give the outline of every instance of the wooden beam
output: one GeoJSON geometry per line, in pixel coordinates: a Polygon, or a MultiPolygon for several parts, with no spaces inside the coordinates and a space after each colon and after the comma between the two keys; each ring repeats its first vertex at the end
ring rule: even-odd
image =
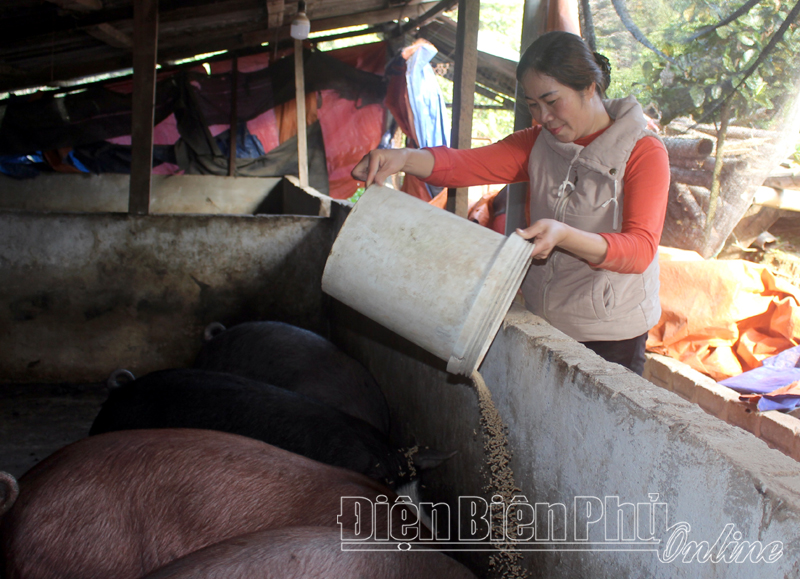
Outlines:
{"type": "Polygon", "coordinates": [[[401,35],[412,29],[424,26],[432,20],[442,12],[451,9],[459,0],[442,0],[434,6],[418,17],[410,20],[400,26],[398,35],[401,35]]]}
{"type": "Polygon", "coordinates": [[[308,170],[308,157],[307,138],[306,117],[304,73],[303,50],[303,41],[295,39],[294,46],[294,50],[296,101],[297,125],[298,169],[299,184],[303,188],[308,187],[309,183],[308,170]]]}
{"type": "MultiPolygon", "coordinates": [[[[130,27],[134,17],[135,2],[129,2],[128,5],[90,12],[74,13],[55,19],[43,19],[34,26],[12,28],[0,36],[0,48],[16,48],[28,46],[48,46],[60,35],[70,35],[78,31],[104,24],[108,24],[118,28],[126,28],[130,27]]],[[[254,0],[192,0],[192,5],[188,6],[183,2],[164,0],[159,17],[160,25],[165,27],[169,23],[182,23],[191,20],[213,19],[215,27],[223,25],[229,15],[247,10],[253,16],[263,14],[266,20],[266,9],[253,10],[254,0]],[[182,7],[173,8],[174,4],[182,7]]]]}
{"type": "MultiPolygon", "coordinates": [[[[471,149],[472,124],[475,83],[477,71],[477,41],[478,37],[480,4],[479,0],[459,0],[453,93],[452,125],[450,143],[453,148],[471,149]]],[[[468,212],[468,188],[448,189],[447,209],[466,219],[468,212]]]]}
{"type": "Polygon", "coordinates": [[[4,76],[17,77],[26,75],[25,72],[17,68],[4,63],[0,63],[0,76],[4,76]]]}
{"type": "MultiPolygon", "coordinates": [[[[438,2],[423,2],[418,4],[410,5],[405,7],[363,12],[341,16],[311,20],[311,33],[315,33],[353,26],[381,24],[401,19],[405,17],[412,18],[423,15],[426,10],[436,5],[438,2]]],[[[290,38],[290,26],[281,26],[278,30],[262,30],[242,35],[242,45],[246,46],[290,38]]]]}
{"type": "Polygon", "coordinates": [[[111,25],[105,23],[93,27],[87,28],[86,33],[112,47],[131,50],[133,44],[132,40],[130,36],[111,25]]]}
{"type": "Polygon", "coordinates": [[[132,106],[132,150],[129,202],[129,213],[144,215],[149,214],[153,147],[153,135],[158,33],[158,0],[136,0],[134,7],[133,83],[132,106]]]}
{"type": "Polygon", "coordinates": [[[267,0],[267,8],[269,20],[269,28],[272,29],[278,28],[282,26],[284,21],[285,5],[284,0],[267,0]]]}
{"type": "Polygon", "coordinates": [[[103,9],[103,4],[101,0],[46,0],[66,10],[78,12],[91,12],[103,9]]]}
{"type": "MultiPolygon", "coordinates": [[[[489,54],[478,50],[478,67],[477,82],[496,93],[507,96],[510,108],[512,109],[516,90],[516,81],[515,76],[516,62],[489,54]]],[[[432,22],[421,28],[417,35],[430,41],[439,50],[430,64],[434,66],[440,63],[448,63],[452,65],[455,43],[457,24],[447,17],[439,17],[432,22]]],[[[452,78],[452,67],[448,67],[446,75],[451,81],[452,78]]],[[[480,92],[480,88],[475,88],[480,94],[487,95],[480,92]]],[[[488,98],[496,98],[492,95],[488,98]]]]}
{"type": "MultiPolygon", "coordinates": [[[[521,44],[521,54],[529,47],[532,42],[546,30],[548,8],[549,4],[548,0],[525,0],[521,44]]],[[[529,217],[525,215],[525,211],[528,189],[528,183],[509,184],[506,211],[506,225],[505,232],[508,236],[517,229],[526,227],[527,222],[529,217]]],[[[530,113],[527,107],[524,92],[521,86],[517,83],[515,103],[516,101],[514,130],[520,130],[531,126],[532,121],[530,113]]]]}

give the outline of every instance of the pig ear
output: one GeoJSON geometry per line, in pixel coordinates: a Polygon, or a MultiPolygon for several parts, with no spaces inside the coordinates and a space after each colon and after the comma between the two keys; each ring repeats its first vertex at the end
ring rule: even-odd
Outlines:
{"type": "Polygon", "coordinates": [[[127,383],[135,380],[136,379],[133,373],[125,369],[117,369],[110,374],[106,382],[107,387],[110,391],[118,388],[127,383]]]}
{"type": "Polygon", "coordinates": [[[416,469],[420,471],[432,469],[437,467],[447,460],[456,455],[458,451],[447,452],[434,449],[421,449],[412,456],[412,460],[416,469]]]}
{"type": "Polygon", "coordinates": [[[218,322],[212,322],[205,328],[204,333],[204,340],[209,341],[213,339],[213,338],[226,330],[226,327],[222,324],[218,322]]]}
{"type": "Polygon", "coordinates": [[[0,470],[0,517],[11,508],[15,502],[19,494],[19,487],[15,478],[9,473],[0,470]]]}

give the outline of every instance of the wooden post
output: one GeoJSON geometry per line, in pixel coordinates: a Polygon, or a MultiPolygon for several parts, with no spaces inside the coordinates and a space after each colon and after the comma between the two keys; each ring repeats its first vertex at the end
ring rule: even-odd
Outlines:
{"type": "Polygon", "coordinates": [[[144,215],[149,213],[153,148],[153,135],[158,33],[158,0],[137,0],[134,4],[133,57],[132,128],[130,191],[129,196],[129,213],[144,215]]]}
{"type": "Polygon", "coordinates": [[[232,59],[231,82],[231,111],[229,135],[229,167],[228,176],[236,177],[236,170],[238,118],[238,59],[235,55],[232,59]]]}
{"type": "Polygon", "coordinates": [[[308,173],[308,160],[307,137],[306,118],[304,73],[303,50],[303,41],[296,38],[294,42],[295,60],[295,85],[296,89],[297,129],[298,163],[298,174],[300,186],[305,187],[309,186],[308,173]]]}
{"type": "MultiPolygon", "coordinates": [[[[536,38],[545,32],[546,27],[549,3],[547,0],[525,0],[523,19],[521,46],[521,55],[536,38]]],[[[524,228],[528,222],[525,212],[528,184],[524,183],[518,183],[509,185],[506,212],[506,235],[510,235],[518,228],[524,228]]],[[[518,82],[515,95],[515,119],[514,130],[521,130],[531,126],[532,119],[526,104],[524,92],[518,82]]]]}
{"type": "MultiPolygon", "coordinates": [[[[477,70],[477,45],[480,4],[479,0],[459,0],[458,9],[458,19],[456,36],[455,65],[453,81],[453,96],[451,146],[460,149],[471,149],[472,118],[473,114],[475,85],[477,70]]],[[[468,213],[468,188],[452,189],[448,189],[447,209],[459,216],[466,218],[468,213]]]]}

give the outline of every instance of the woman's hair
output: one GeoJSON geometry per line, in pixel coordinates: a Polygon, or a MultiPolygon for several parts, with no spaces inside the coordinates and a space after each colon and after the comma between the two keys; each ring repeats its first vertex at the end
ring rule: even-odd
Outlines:
{"type": "Polygon", "coordinates": [[[523,76],[529,69],[552,78],[556,81],[577,91],[583,91],[595,83],[600,96],[604,97],[610,82],[611,67],[607,58],[596,52],[592,52],[580,36],[565,31],[553,31],[544,34],[536,39],[524,52],[517,67],[516,74],[517,80],[521,82],[523,76]]]}

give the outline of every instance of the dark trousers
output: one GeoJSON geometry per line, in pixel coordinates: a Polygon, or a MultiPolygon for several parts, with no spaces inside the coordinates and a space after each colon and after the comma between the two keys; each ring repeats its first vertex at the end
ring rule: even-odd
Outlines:
{"type": "Polygon", "coordinates": [[[645,361],[645,349],[647,337],[647,332],[638,337],[625,340],[615,341],[598,341],[582,342],[586,347],[592,350],[603,358],[611,362],[617,363],[628,368],[641,376],[643,374],[645,361]]]}

